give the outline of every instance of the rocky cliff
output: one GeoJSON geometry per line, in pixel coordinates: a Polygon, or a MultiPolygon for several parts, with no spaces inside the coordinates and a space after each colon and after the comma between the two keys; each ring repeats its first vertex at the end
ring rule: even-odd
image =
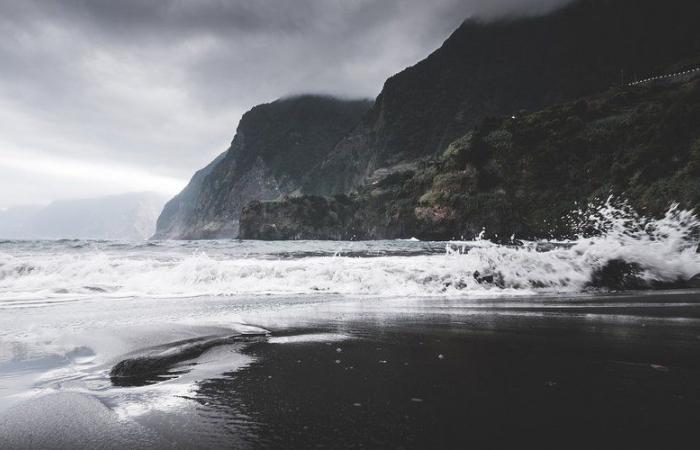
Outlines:
{"type": "Polygon", "coordinates": [[[476,19],[467,21],[448,38],[441,48],[419,63],[388,79],[366,120],[337,145],[329,157],[310,174],[304,189],[308,194],[329,195],[349,192],[371,179],[374,170],[442,152],[452,141],[468,132],[482,119],[490,116],[510,115],[522,109],[532,110],[603,91],[614,85],[655,74],[672,63],[700,54],[700,28],[696,25],[700,12],[700,3],[696,0],[578,0],[557,11],[541,17],[509,18],[485,23],[476,19]]]}
{"type": "Polygon", "coordinates": [[[434,239],[473,238],[485,227],[488,238],[507,238],[514,234],[521,238],[566,237],[571,231],[566,215],[576,206],[614,194],[624,195],[637,208],[651,215],[660,215],[674,201],[689,209],[700,206],[700,78],[677,83],[619,88],[534,112],[483,120],[473,131],[451,142],[441,155],[394,167],[348,196],[323,197],[309,196],[278,202],[254,202],[243,210],[240,237],[255,239],[354,239],[407,238],[434,239]]]}
{"type": "Polygon", "coordinates": [[[629,82],[656,74],[697,66],[700,53],[700,3],[695,0],[575,0],[558,10],[540,17],[508,18],[487,22],[470,18],[431,56],[387,80],[373,106],[356,102],[352,114],[339,113],[338,101],[312,99],[278,102],[257,107],[244,117],[229,152],[196,186],[191,209],[181,216],[165,211],[158,230],[177,230],[160,237],[197,238],[232,236],[266,239],[314,238],[321,239],[363,239],[410,237],[441,239],[475,235],[485,225],[492,235],[540,236],[566,233],[560,217],[577,202],[610,191],[625,191],[638,205],[657,210],[672,198],[694,206],[692,175],[684,174],[680,167],[693,159],[697,128],[686,117],[695,117],[696,82],[627,86],[629,82]]]}
{"type": "Polygon", "coordinates": [[[309,169],[323,160],[343,136],[355,127],[372,104],[367,100],[343,100],[320,96],[298,96],[256,106],[242,117],[235,136],[229,149],[206,167],[195,174],[188,186],[167,204],[158,220],[156,239],[237,238],[240,212],[244,205],[255,200],[270,200],[296,193],[309,169]]]}
{"type": "Polygon", "coordinates": [[[157,239],[177,238],[186,234],[190,225],[190,220],[196,210],[197,202],[202,191],[202,187],[206,178],[219,163],[225,158],[227,151],[225,151],[206,166],[195,173],[186,187],[178,194],[166,203],[162,211],[157,220],[156,227],[156,232],[152,238],[157,239]]]}

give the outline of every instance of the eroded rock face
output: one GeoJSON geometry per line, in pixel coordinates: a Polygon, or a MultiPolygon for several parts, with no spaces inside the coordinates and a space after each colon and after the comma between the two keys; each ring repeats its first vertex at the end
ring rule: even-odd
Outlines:
{"type": "Polygon", "coordinates": [[[584,205],[596,198],[603,199],[612,193],[624,194],[634,207],[650,215],[661,215],[674,200],[684,208],[700,208],[700,83],[699,79],[663,87],[615,88],[604,93],[530,113],[509,117],[486,119],[470,133],[456,140],[438,157],[418,160],[412,165],[401,164],[375,171],[369,182],[345,199],[341,209],[336,198],[326,198],[324,208],[312,208],[304,198],[267,203],[262,207],[249,209],[243,218],[242,238],[267,238],[259,227],[278,227],[274,239],[331,238],[354,235],[358,239],[403,238],[436,239],[472,238],[486,228],[486,238],[500,241],[514,235],[520,238],[570,237],[570,223],[565,216],[577,205],[584,205]],[[345,211],[341,221],[327,217],[335,209],[345,211]]]}
{"type": "Polygon", "coordinates": [[[371,238],[358,225],[360,221],[360,211],[359,204],[344,196],[329,198],[314,196],[306,196],[298,198],[289,198],[281,202],[252,202],[243,209],[241,223],[241,235],[249,239],[272,240],[305,239],[332,240],[346,240],[371,238]]]}
{"type": "Polygon", "coordinates": [[[333,148],[338,141],[351,130],[370,107],[370,102],[365,100],[343,100],[318,96],[299,96],[257,106],[243,116],[230,148],[205,168],[196,173],[187,187],[167,204],[158,221],[157,231],[154,238],[168,239],[234,238],[238,236],[239,218],[242,207],[253,200],[272,200],[296,192],[310,168],[321,161],[333,148]]]}
{"type": "Polygon", "coordinates": [[[347,193],[363,185],[375,170],[424,157],[440,154],[450,143],[467,133],[487,117],[517,114],[522,109],[533,110],[604,91],[614,85],[661,72],[665,67],[700,54],[700,29],[697,25],[700,5],[696,0],[618,0],[612,1],[578,0],[549,15],[519,19],[504,19],[486,23],[473,19],[467,20],[430,56],[387,80],[371,111],[360,126],[342,140],[308,179],[303,191],[316,195],[347,193]]]}
{"type": "Polygon", "coordinates": [[[194,214],[202,187],[205,179],[218,164],[223,160],[227,152],[221,154],[205,167],[196,172],[185,189],[165,204],[164,208],[157,220],[156,232],[152,239],[162,239],[175,238],[185,236],[189,233],[190,223],[190,217],[194,214]]]}

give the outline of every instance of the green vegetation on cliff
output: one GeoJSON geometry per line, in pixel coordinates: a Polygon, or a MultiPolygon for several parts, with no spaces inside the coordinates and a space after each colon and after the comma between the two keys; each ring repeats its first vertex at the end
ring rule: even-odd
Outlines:
{"type": "Polygon", "coordinates": [[[700,78],[683,83],[612,89],[604,93],[534,112],[523,112],[510,117],[484,119],[474,130],[451,143],[440,156],[390,170],[351,196],[325,199],[326,204],[311,214],[304,207],[305,198],[280,202],[260,203],[243,211],[242,238],[272,238],[270,224],[284,223],[283,232],[276,228],[274,238],[333,238],[348,236],[359,239],[418,237],[424,239],[472,238],[485,227],[488,236],[506,238],[513,234],[522,238],[565,236],[570,232],[569,225],[563,218],[575,207],[613,193],[623,195],[636,207],[652,215],[662,214],[674,200],[691,209],[700,206],[700,78]],[[342,211],[342,220],[330,219],[322,211],[342,211]]]}
{"type": "Polygon", "coordinates": [[[512,114],[521,109],[534,110],[604,91],[615,85],[660,73],[674,63],[700,55],[700,3],[696,0],[577,0],[556,11],[540,17],[504,18],[491,22],[469,19],[450,36],[439,49],[425,59],[388,79],[374,106],[361,125],[344,139],[312,173],[303,187],[307,194],[328,195],[350,192],[366,182],[375,170],[439,153],[451,142],[470,131],[486,117],[512,114]]]}

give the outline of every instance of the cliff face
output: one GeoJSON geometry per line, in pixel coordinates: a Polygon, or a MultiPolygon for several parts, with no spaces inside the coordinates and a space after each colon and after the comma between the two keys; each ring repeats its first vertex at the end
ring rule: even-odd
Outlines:
{"type": "Polygon", "coordinates": [[[208,165],[196,172],[186,187],[178,194],[166,203],[162,211],[157,220],[156,228],[156,232],[152,238],[157,239],[177,238],[184,235],[188,232],[187,228],[190,220],[196,209],[197,202],[202,191],[202,186],[206,178],[212,171],[225,157],[228,152],[223,152],[208,165]]]}
{"type": "Polygon", "coordinates": [[[228,154],[204,177],[190,211],[172,227],[165,217],[162,229],[178,230],[162,237],[197,238],[236,236],[239,230],[242,238],[279,239],[302,238],[332,239],[419,238],[445,239],[476,235],[484,225],[491,234],[537,237],[567,233],[560,218],[577,202],[611,191],[624,191],[637,205],[658,211],[672,199],[696,207],[694,175],[684,171],[682,164],[693,164],[697,139],[697,107],[697,82],[626,86],[628,82],[661,73],[695,67],[700,63],[700,2],[694,0],[576,0],[559,10],[541,17],[503,19],[493,22],[467,21],[431,56],[389,79],[370,110],[367,103],[343,104],[325,99],[288,100],[254,108],[244,117],[228,154]]]}
{"type": "Polygon", "coordinates": [[[466,133],[485,117],[513,114],[522,109],[531,110],[603,91],[614,85],[656,73],[673,62],[700,54],[700,28],[696,25],[700,12],[700,3],[695,0],[579,0],[547,16],[484,23],[474,20],[467,21],[447,39],[443,46],[421,62],[388,79],[374,106],[362,124],[340,142],[329,156],[308,177],[304,187],[306,193],[324,195],[349,192],[371,179],[374,170],[442,152],[454,139],[466,133]]]}
{"type": "Polygon", "coordinates": [[[350,101],[318,96],[299,96],[257,106],[242,117],[230,148],[208,166],[196,173],[187,187],[167,204],[159,219],[155,238],[193,239],[237,237],[240,212],[244,205],[253,200],[272,200],[288,194],[293,195],[299,188],[303,178],[311,167],[323,160],[339,140],[355,126],[371,104],[364,100],[350,101]]]}
{"type": "Polygon", "coordinates": [[[484,226],[489,237],[507,238],[515,233],[519,238],[563,237],[570,232],[565,216],[573,207],[613,193],[622,194],[638,209],[653,215],[662,214],[674,200],[687,208],[700,208],[700,77],[692,80],[673,84],[614,88],[604,93],[534,112],[484,120],[471,132],[453,141],[440,156],[397,167],[379,176],[350,196],[296,198],[281,202],[253,203],[243,211],[240,237],[262,239],[364,239],[417,237],[423,239],[473,238],[484,226]]]}

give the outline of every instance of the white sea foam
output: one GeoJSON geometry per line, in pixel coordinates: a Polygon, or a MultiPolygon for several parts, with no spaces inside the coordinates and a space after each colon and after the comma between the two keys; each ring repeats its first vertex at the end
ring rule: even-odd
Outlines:
{"type": "MultiPolygon", "coordinates": [[[[595,272],[614,259],[636,264],[641,270],[640,277],[649,281],[669,282],[688,279],[700,272],[700,254],[696,253],[699,222],[692,213],[672,207],[662,219],[652,220],[638,216],[625,205],[615,207],[610,200],[599,209],[578,214],[582,236],[569,242],[527,242],[521,246],[496,245],[483,240],[448,243],[444,252],[435,253],[435,246],[444,244],[404,241],[369,243],[300,243],[292,244],[219,242],[215,245],[202,243],[202,251],[193,250],[192,243],[152,245],[168,247],[166,252],[154,248],[108,248],[98,245],[69,245],[77,251],[60,251],[48,244],[38,250],[0,252],[0,308],[31,307],[50,301],[83,297],[168,297],[216,295],[302,295],[333,294],[369,296],[440,296],[467,295],[480,296],[526,294],[537,292],[580,292],[586,288],[595,272]],[[238,245],[248,245],[238,253],[229,250],[238,245]],[[583,231],[598,230],[597,236],[585,236],[583,231]],[[287,251],[281,254],[272,249],[286,246],[287,251]]],[[[0,247],[0,251],[13,248],[11,243],[0,247]]]]}

